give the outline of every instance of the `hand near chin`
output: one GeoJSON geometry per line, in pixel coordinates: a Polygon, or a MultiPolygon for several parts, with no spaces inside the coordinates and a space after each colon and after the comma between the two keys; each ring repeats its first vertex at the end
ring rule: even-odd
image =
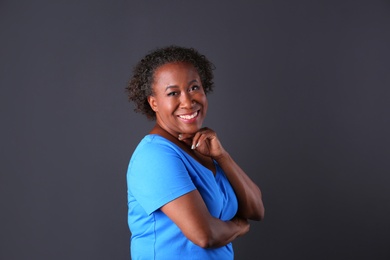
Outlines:
{"type": "Polygon", "coordinates": [[[201,129],[197,132],[193,134],[179,134],[179,140],[182,141],[188,145],[194,150],[205,156],[211,157],[215,159],[222,156],[226,152],[222,146],[215,132],[211,129],[206,127],[201,129]]]}

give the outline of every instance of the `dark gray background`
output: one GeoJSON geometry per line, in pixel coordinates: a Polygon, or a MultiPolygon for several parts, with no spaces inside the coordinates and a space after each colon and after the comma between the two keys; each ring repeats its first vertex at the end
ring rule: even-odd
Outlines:
{"type": "Polygon", "coordinates": [[[216,89],[209,97],[208,126],[216,130],[226,148],[262,189],[267,216],[263,222],[252,222],[250,234],[235,241],[236,259],[390,259],[390,162],[389,122],[390,76],[390,1],[255,1],[251,2],[201,1],[4,1],[0,3],[1,164],[0,187],[0,259],[129,259],[129,233],[126,220],[127,214],[125,174],[129,158],[136,145],[152,126],[144,117],[133,112],[124,90],[134,64],[151,49],[170,44],[194,47],[209,57],[216,65],[215,77],[216,89]]]}

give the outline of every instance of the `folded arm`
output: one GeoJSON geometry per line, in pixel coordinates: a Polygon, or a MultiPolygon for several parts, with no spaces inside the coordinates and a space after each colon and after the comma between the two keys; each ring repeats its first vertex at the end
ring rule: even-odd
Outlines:
{"type": "Polygon", "coordinates": [[[229,221],[223,221],[212,216],[210,214],[201,196],[197,190],[194,190],[164,205],[161,209],[180,229],[187,238],[197,245],[203,248],[211,248],[223,246],[231,242],[236,238],[243,235],[249,231],[249,224],[247,220],[242,218],[237,217],[229,221]]]}

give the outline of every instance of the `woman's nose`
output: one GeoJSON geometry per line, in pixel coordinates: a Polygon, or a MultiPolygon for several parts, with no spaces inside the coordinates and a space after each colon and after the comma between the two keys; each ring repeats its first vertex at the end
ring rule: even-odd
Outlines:
{"type": "Polygon", "coordinates": [[[184,108],[188,108],[192,107],[192,105],[194,102],[192,96],[191,97],[190,93],[183,93],[180,100],[181,102],[181,107],[184,108]]]}

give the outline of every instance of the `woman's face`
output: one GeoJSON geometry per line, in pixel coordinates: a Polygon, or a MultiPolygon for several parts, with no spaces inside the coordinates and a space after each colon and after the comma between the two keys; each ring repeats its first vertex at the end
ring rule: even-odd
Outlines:
{"type": "Polygon", "coordinates": [[[203,121],[206,115],[208,105],[206,96],[202,86],[200,78],[196,69],[190,63],[177,62],[179,63],[170,63],[163,65],[156,70],[154,74],[154,81],[152,85],[153,91],[153,95],[148,97],[149,104],[156,114],[156,118],[157,124],[171,134],[177,136],[182,133],[187,133],[192,134],[198,131],[202,126],[203,121]]]}

